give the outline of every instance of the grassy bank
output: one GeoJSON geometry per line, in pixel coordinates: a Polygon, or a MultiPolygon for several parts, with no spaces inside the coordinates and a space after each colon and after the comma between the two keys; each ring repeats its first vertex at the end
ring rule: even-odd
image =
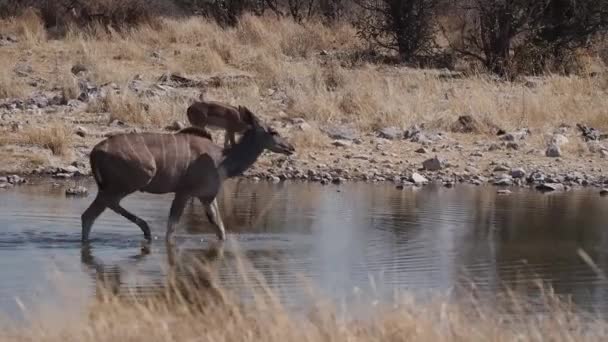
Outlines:
{"type": "Polygon", "coordinates": [[[248,105],[258,112],[273,116],[301,117],[319,122],[353,122],[364,130],[391,125],[404,127],[416,123],[429,123],[446,129],[460,115],[472,115],[482,121],[508,129],[523,126],[537,128],[564,123],[584,122],[594,127],[608,128],[608,77],[603,66],[596,58],[588,57],[589,70],[595,72],[594,77],[552,76],[512,83],[496,81],[485,75],[471,75],[455,78],[446,72],[369,63],[360,57],[365,45],[356,38],[355,29],[348,24],[337,24],[331,27],[316,23],[301,25],[287,19],[245,16],[236,28],[224,28],[202,18],[176,19],[162,19],[162,25],[140,26],[120,32],[99,28],[86,31],[72,31],[62,40],[48,40],[42,22],[32,14],[0,23],[1,32],[15,32],[20,42],[0,48],[0,56],[7,66],[0,77],[0,97],[25,97],[35,91],[59,90],[68,98],[77,97],[76,80],[70,69],[78,63],[87,69],[86,77],[98,85],[113,81],[122,91],[120,96],[111,95],[89,106],[88,112],[110,112],[112,117],[136,124],[160,127],[177,118],[184,119],[185,107],[197,97],[192,94],[170,98],[141,98],[126,86],[138,75],[145,80],[154,81],[163,73],[170,72],[191,76],[218,75],[250,75],[252,80],[238,86],[224,86],[203,90],[205,98],[248,105]],[[25,72],[12,72],[13,69],[26,68],[25,72]],[[31,77],[40,79],[32,87],[31,77]]]}

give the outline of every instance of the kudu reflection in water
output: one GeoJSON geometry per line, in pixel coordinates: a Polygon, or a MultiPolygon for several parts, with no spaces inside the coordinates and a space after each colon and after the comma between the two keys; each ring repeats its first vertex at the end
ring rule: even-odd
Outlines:
{"type": "Polygon", "coordinates": [[[140,299],[173,300],[177,298],[183,303],[200,304],[202,299],[209,299],[217,301],[223,301],[223,294],[219,291],[216,281],[215,270],[219,261],[224,257],[224,245],[219,243],[211,246],[207,249],[189,250],[181,255],[172,244],[167,244],[167,273],[163,276],[160,269],[158,278],[145,285],[134,284],[130,286],[123,280],[129,266],[135,267],[144,261],[149,253],[146,249],[142,250],[140,254],[135,255],[122,262],[111,264],[104,264],[101,260],[94,256],[92,248],[88,245],[84,245],[81,250],[81,262],[89,271],[95,283],[95,297],[102,302],[114,298],[119,298],[126,301],[140,299]]]}

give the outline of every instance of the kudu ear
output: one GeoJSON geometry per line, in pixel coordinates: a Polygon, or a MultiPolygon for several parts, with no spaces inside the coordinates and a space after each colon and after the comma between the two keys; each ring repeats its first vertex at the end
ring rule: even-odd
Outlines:
{"type": "Polygon", "coordinates": [[[247,107],[242,106],[238,106],[239,113],[241,114],[242,119],[244,122],[252,127],[258,127],[259,125],[258,119],[255,116],[247,107]]]}

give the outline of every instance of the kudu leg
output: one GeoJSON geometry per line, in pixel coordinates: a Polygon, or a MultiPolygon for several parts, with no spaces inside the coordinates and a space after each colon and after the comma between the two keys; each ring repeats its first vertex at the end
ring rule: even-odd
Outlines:
{"type": "Polygon", "coordinates": [[[121,199],[113,201],[107,206],[116,213],[124,217],[128,220],[134,223],[139,226],[143,233],[144,237],[147,241],[151,241],[151,232],[147,222],[123,208],[119,203],[121,199]]]}
{"type": "Polygon", "coordinates": [[[167,225],[166,240],[168,242],[172,242],[172,237],[175,229],[175,225],[178,223],[188,199],[189,199],[189,196],[181,194],[176,194],[171,206],[167,225]]]}
{"type": "Polygon", "coordinates": [[[216,233],[219,240],[223,241],[226,239],[225,232],[225,228],[220,214],[219,207],[217,203],[217,198],[210,201],[204,198],[199,198],[204,207],[208,218],[210,222],[214,225],[216,229],[216,233]]]}
{"type": "Polygon", "coordinates": [[[94,222],[103,212],[107,207],[102,194],[98,193],[96,197],[89,207],[85,210],[81,217],[82,230],[81,235],[81,242],[87,242],[89,238],[90,231],[94,222]]]}

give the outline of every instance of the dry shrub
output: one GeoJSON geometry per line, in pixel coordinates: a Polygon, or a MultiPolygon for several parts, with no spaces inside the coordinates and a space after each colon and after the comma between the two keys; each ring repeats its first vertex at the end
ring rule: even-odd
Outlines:
{"type": "Polygon", "coordinates": [[[24,143],[38,146],[49,149],[55,155],[66,155],[70,148],[73,140],[73,134],[72,129],[63,123],[55,120],[44,127],[30,127],[24,130],[22,135],[24,143]]]}
{"type": "Polygon", "coordinates": [[[10,68],[2,67],[0,70],[0,99],[11,98],[22,98],[26,96],[29,92],[25,83],[20,79],[15,76],[10,68]]]}
{"type": "Polygon", "coordinates": [[[28,8],[18,17],[14,19],[17,25],[18,30],[18,34],[24,38],[28,43],[33,44],[39,44],[47,40],[46,31],[43,20],[40,16],[40,12],[33,8],[28,8]]]}
{"type": "Polygon", "coordinates": [[[88,309],[90,313],[59,321],[48,315],[43,315],[28,324],[12,324],[7,320],[2,326],[4,339],[12,341],[195,341],[315,341],[532,341],[540,340],[559,341],[600,341],[608,338],[608,324],[598,315],[577,313],[575,307],[557,296],[552,290],[536,285],[534,298],[527,298],[512,290],[504,290],[486,299],[480,299],[474,291],[457,289],[458,294],[450,296],[436,294],[430,299],[421,299],[402,291],[396,291],[390,304],[360,290],[355,301],[343,303],[339,306],[311,289],[299,302],[301,306],[293,311],[281,298],[281,289],[266,282],[264,276],[251,265],[246,264],[238,254],[231,266],[236,269],[229,281],[232,285],[232,290],[224,288],[218,275],[217,262],[227,259],[215,248],[190,258],[172,256],[168,273],[160,288],[153,293],[123,292],[115,277],[108,276],[103,267],[97,267],[96,295],[88,309]],[[358,318],[357,312],[365,313],[364,317],[358,318]]]}
{"type": "Polygon", "coordinates": [[[292,21],[282,20],[278,29],[280,29],[281,37],[280,46],[282,51],[286,56],[307,58],[314,54],[318,54],[321,50],[329,48],[331,46],[330,35],[327,28],[321,24],[311,24],[304,26],[298,24],[292,21]]]}
{"type": "Polygon", "coordinates": [[[184,114],[189,103],[187,99],[175,98],[170,99],[154,97],[140,97],[133,92],[127,89],[123,89],[120,94],[110,93],[100,99],[96,100],[90,104],[87,110],[90,112],[96,112],[109,113],[109,122],[116,120],[128,123],[142,126],[163,127],[169,124],[172,120],[183,119],[184,114]]]}

